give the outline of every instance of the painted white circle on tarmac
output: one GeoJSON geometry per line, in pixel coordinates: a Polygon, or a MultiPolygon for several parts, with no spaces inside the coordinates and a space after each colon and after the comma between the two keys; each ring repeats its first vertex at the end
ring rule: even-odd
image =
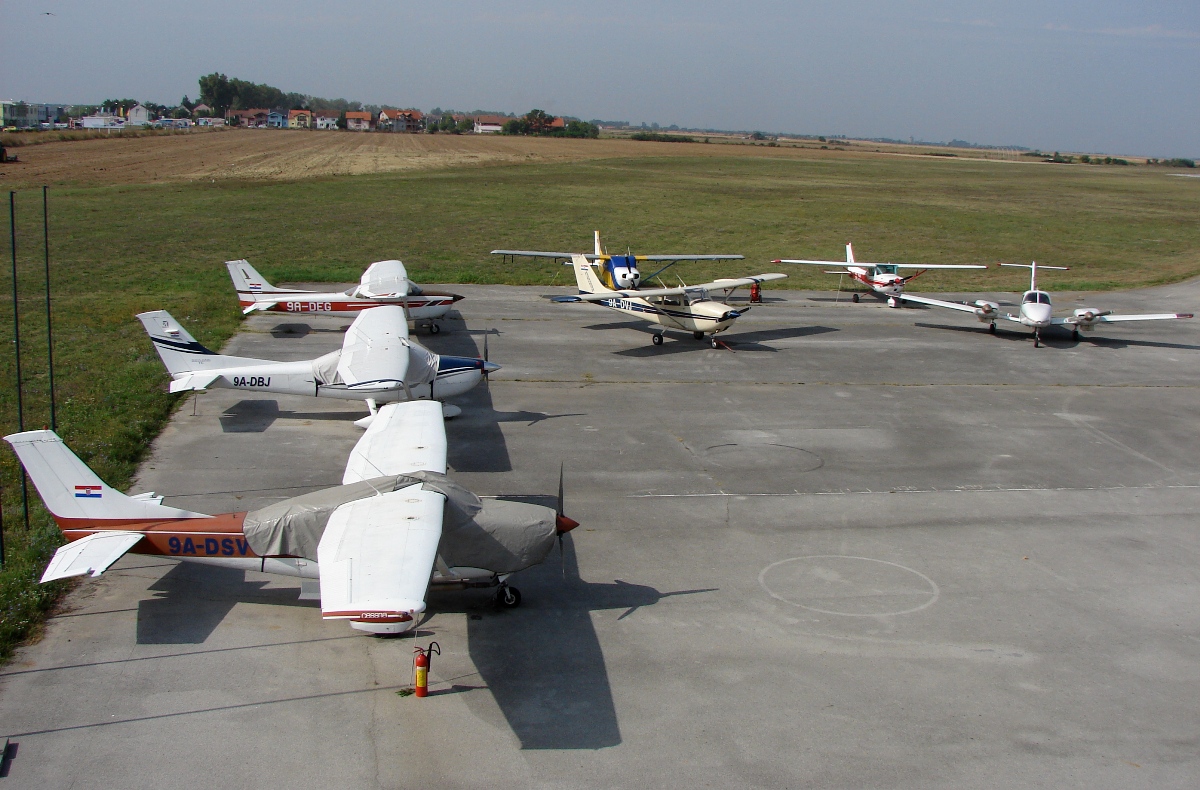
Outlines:
{"type": "Polygon", "coordinates": [[[910,614],[932,606],[940,596],[940,590],[933,580],[916,570],[888,561],[864,557],[835,555],[812,555],[786,559],[768,565],[759,574],[760,585],[773,599],[817,613],[853,617],[874,617],[910,614]]]}

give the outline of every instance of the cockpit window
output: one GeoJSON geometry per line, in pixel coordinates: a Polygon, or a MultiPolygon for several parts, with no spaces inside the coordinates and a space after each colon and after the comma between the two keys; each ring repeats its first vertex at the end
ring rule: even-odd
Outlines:
{"type": "Polygon", "coordinates": [[[684,296],[688,305],[692,305],[701,302],[709,301],[709,295],[706,289],[698,288],[690,288],[685,291],[684,296]]]}
{"type": "Polygon", "coordinates": [[[1024,294],[1023,303],[1037,303],[1037,294],[1034,292],[1028,292],[1024,294]]]}
{"type": "Polygon", "coordinates": [[[1037,297],[1038,303],[1045,304],[1050,304],[1051,302],[1049,294],[1044,292],[1038,292],[1037,297]]]}

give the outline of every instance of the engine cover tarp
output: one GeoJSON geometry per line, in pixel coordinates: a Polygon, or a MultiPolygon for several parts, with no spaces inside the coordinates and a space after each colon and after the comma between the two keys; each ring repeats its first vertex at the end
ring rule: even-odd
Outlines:
{"type": "Polygon", "coordinates": [[[312,360],[312,366],[314,378],[317,384],[324,385],[332,385],[344,383],[338,371],[338,366],[340,362],[341,350],[339,349],[312,360]]]}
{"type": "Polygon", "coordinates": [[[551,550],[557,535],[554,511],[547,508],[508,500],[486,500],[471,518],[452,523],[450,501],[444,511],[443,530],[439,551],[443,559],[451,566],[479,568],[498,573],[511,573],[539,564],[551,550]]]}
{"type": "Polygon", "coordinates": [[[443,529],[457,529],[469,524],[483,507],[479,497],[439,473],[424,471],[404,475],[386,476],[322,490],[285,500],[248,513],[243,524],[243,531],[252,550],[259,556],[294,556],[316,561],[318,545],[333,511],[347,503],[420,483],[425,490],[434,491],[446,497],[443,519],[443,529]]]}

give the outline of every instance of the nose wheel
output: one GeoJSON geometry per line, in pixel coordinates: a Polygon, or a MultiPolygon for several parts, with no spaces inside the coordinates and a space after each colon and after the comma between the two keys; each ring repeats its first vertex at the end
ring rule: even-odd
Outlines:
{"type": "Polygon", "coordinates": [[[851,295],[851,300],[853,303],[857,303],[861,300],[859,294],[855,293],[851,295]]]}
{"type": "Polygon", "coordinates": [[[994,322],[989,324],[988,329],[988,333],[995,335],[997,331],[996,325],[994,322]]]}
{"type": "Polygon", "coordinates": [[[495,595],[494,600],[499,607],[507,609],[512,609],[518,607],[521,602],[521,594],[519,590],[506,584],[501,584],[495,595]]]}
{"type": "Polygon", "coordinates": [[[1034,336],[1034,344],[1035,348],[1041,348],[1040,334],[1035,331],[1034,336]]]}
{"type": "Polygon", "coordinates": [[[713,336],[709,338],[709,344],[711,348],[716,349],[720,348],[720,343],[716,337],[713,336]]]}

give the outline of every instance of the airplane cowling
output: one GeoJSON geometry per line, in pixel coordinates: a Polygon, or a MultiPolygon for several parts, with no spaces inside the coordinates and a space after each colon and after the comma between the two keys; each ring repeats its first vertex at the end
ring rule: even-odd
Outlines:
{"type": "Polygon", "coordinates": [[[608,271],[615,290],[634,289],[639,287],[641,280],[641,275],[636,265],[636,260],[634,256],[612,256],[608,262],[608,271]]]}
{"type": "Polygon", "coordinates": [[[513,573],[541,563],[553,547],[557,537],[556,512],[549,508],[520,502],[497,500],[481,500],[479,509],[466,519],[453,519],[448,510],[443,523],[443,531],[438,552],[450,566],[480,568],[499,574],[513,573]]]}
{"type": "Polygon", "coordinates": [[[976,307],[975,314],[980,321],[985,323],[993,321],[998,314],[999,310],[999,304],[983,300],[978,300],[973,303],[976,307]]]}

